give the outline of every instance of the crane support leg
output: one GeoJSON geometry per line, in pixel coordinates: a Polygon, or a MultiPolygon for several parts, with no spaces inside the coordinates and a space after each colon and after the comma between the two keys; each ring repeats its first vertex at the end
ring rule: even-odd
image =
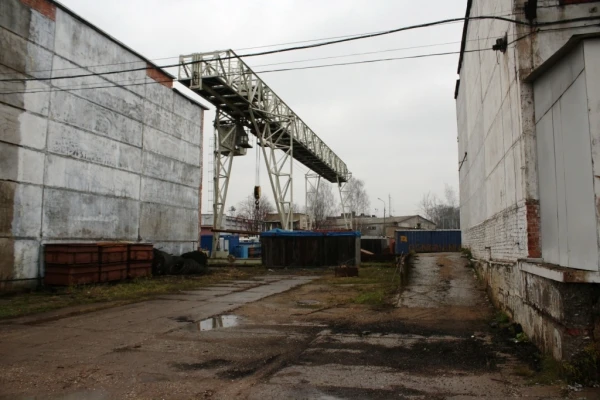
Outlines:
{"type": "Polygon", "coordinates": [[[349,199],[351,194],[347,187],[348,182],[341,182],[338,177],[338,186],[340,198],[340,204],[342,212],[342,216],[343,216],[346,229],[352,229],[352,214],[349,199]]]}
{"type": "Polygon", "coordinates": [[[224,250],[219,248],[219,231],[223,229],[223,218],[225,211],[225,205],[231,173],[234,152],[223,148],[221,144],[227,142],[229,135],[235,135],[235,127],[230,129],[231,125],[225,125],[222,123],[227,121],[227,117],[217,109],[217,113],[214,124],[214,169],[215,167],[213,182],[214,188],[213,211],[213,233],[211,258],[216,258],[216,250],[224,250]]]}
{"type": "Polygon", "coordinates": [[[265,123],[258,118],[253,110],[250,110],[250,117],[255,134],[259,140],[259,145],[262,149],[263,155],[267,169],[276,207],[280,217],[282,229],[291,231],[293,228],[293,187],[292,183],[293,171],[293,135],[288,134],[294,130],[294,123],[293,119],[286,117],[281,117],[279,128],[272,131],[270,123],[265,123]]]}
{"type": "Polygon", "coordinates": [[[308,172],[305,176],[305,210],[309,218],[309,229],[315,229],[315,216],[316,212],[315,207],[318,203],[318,199],[320,183],[321,176],[315,173],[308,172]]]}

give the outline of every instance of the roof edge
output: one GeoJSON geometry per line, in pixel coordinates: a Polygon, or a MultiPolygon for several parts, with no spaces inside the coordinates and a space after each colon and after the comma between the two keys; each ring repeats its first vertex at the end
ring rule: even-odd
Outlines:
{"type": "Polygon", "coordinates": [[[126,50],[130,52],[155,68],[159,70],[163,73],[169,76],[170,78],[175,79],[176,77],[170,73],[166,71],[149,59],[138,52],[134,50],[117,39],[82,17],[64,5],[59,2],[55,0],[47,0],[54,4],[63,11],[109,39],[126,50]]]}
{"type": "MultiPolygon", "coordinates": [[[[197,105],[206,111],[210,109],[210,108],[206,106],[199,101],[195,99],[185,93],[179,89],[173,86],[172,90],[181,96],[185,98],[191,102],[197,105]]],[[[203,214],[201,215],[205,215],[207,214],[203,214]]],[[[214,214],[209,214],[212,215],[214,214]]]]}
{"type": "Polygon", "coordinates": [[[464,53],[466,46],[466,41],[469,21],[470,13],[472,6],[473,0],[468,0],[467,5],[465,17],[465,21],[463,27],[463,31],[461,41],[461,45],[458,65],[457,74],[460,74],[464,53]]]}

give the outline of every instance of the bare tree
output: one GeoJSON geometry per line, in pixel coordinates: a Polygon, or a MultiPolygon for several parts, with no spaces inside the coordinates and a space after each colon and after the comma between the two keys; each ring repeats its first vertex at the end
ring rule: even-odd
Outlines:
{"type": "MultiPolygon", "coordinates": [[[[362,180],[355,178],[351,178],[346,186],[345,190],[348,191],[347,203],[351,212],[357,215],[368,214],[370,207],[370,201],[366,191],[364,183],[362,180]]],[[[358,225],[359,219],[353,219],[354,229],[360,229],[363,227],[358,225]]]]}
{"type": "Polygon", "coordinates": [[[332,185],[327,182],[320,182],[318,192],[316,191],[309,192],[307,198],[308,202],[307,207],[307,214],[311,215],[314,219],[314,229],[323,229],[328,227],[331,225],[331,221],[326,218],[329,216],[333,216],[336,212],[337,206],[333,192],[332,185]]]}
{"type": "Polygon", "coordinates": [[[275,212],[275,208],[272,202],[268,198],[264,196],[260,198],[258,211],[255,206],[255,200],[253,196],[248,196],[246,199],[238,203],[237,208],[237,217],[246,220],[246,229],[254,231],[259,231],[262,224],[265,221],[267,214],[275,212]]]}
{"type": "Polygon", "coordinates": [[[439,198],[438,196],[430,192],[424,194],[419,204],[420,209],[426,218],[436,223],[438,229],[460,229],[460,211],[455,190],[450,186],[446,184],[444,192],[444,199],[439,198]]]}

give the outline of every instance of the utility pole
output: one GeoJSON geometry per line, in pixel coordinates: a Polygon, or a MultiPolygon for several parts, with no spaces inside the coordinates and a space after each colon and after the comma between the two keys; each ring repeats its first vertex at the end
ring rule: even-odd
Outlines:
{"type": "Polygon", "coordinates": [[[383,236],[386,237],[386,206],[385,201],[380,198],[377,199],[382,202],[384,206],[383,213],[383,236]]]}
{"type": "Polygon", "coordinates": [[[392,195],[388,194],[388,207],[389,205],[388,212],[388,216],[392,217],[391,216],[392,208],[391,200],[391,196],[392,195]]]}

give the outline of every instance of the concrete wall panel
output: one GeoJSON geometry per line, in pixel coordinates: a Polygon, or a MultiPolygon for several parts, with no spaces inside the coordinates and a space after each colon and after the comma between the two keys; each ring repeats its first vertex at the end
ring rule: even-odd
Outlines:
{"type": "MultiPolygon", "coordinates": [[[[143,106],[142,107],[143,98],[139,95],[128,89],[132,86],[121,87],[113,85],[111,81],[106,79],[109,75],[95,76],[57,80],[53,82],[54,86],[70,89],[84,89],[73,91],[74,94],[85,99],[119,113],[138,122],[142,122],[143,106]]],[[[77,67],[77,65],[66,60],[58,56],[54,56],[54,69],[59,71],[55,74],[60,76],[71,75],[84,75],[91,74],[89,70],[77,67]]]]}
{"type": "Polygon", "coordinates": [[[142,203],[140,222],[140,234],[141,240],[148,241],[183,241],[198,237],[198,211],[194,210],[182,209],[177,207],[162,205],[142,203]]]}
{"type": "MultiPolygon", "coordinates": [[[[39,252],[42,244],[49,241],[158,240],[176,254],[196,248],[198,238],[198,203],[201,178],[202,108],[188,99],[150,78],[144,70],[106,75],[47,81],[0,82],[0,111],[0,262],[0,279],[34,279],[38,277],[39,252]]],[[[55,20],[39,13],[20,0],[3,0],[0,6],[0,74],[17,79],[107,72],[126,67],[146,67],[148,62],[80,19],[66,12],[57,3],[55,20]]]]}
{"type": "Polygon", "coordinates": [[[3,154],[0,158],[0,179],[37,184],[43,184],[43,174],[44,154],[39,152],[14,145],[0,142],[0,154],[3,154]]]}
{"type": "Polygon", "coordinates": [[[78,160],[52,155],[48,155],[45,169],[46,173],[45,180],[45,184],[49,186],[69,189],[87,193],[95,193],[135,199],[139,199],[140,177],[139,175],[78,160]]]}
{"type": "Polygon", "coordinates": [[[55,120],[62,122],[120,141],[136,146],[141,147],[142,141],[142,124],[117,113],[68,93],[62,91],[52,92],[50,117],[55,120]]]}
{"type": "MultiPolygon", "coordinates": [[[[93,72],[104,72],[122,69],[123,64],[130,68],[144,67],[148,64],[107,37],[101,35],[95,30],[61,10],[57,8],[56,18],[55,41],[54,49],[56,54],[80,66],[94,66],[107,65],[103,67],[92,67],[93,72]]],[[[106,79],[116,83],[124,84],[129,83],[143,83],[147,73],[142,70],[133,72],[105,75],[106,79]]],[[[145,91],[144,85],[128,87],[133,91],[144,97],[145,91]]]]}
{"type": "Polygon", "coordinates": [[[145,85],[145,99],[157,105],[166,110],[170,113],[174,112],[174,98],[176,97],[180,98],[181,96],[176,95],[171,88],[169,88],[149,77],[145,77],[145,81],[148,85],[145,85]]]}
{"type": "Polygon", "coordinates": [[[34,114],[12,107],[0,103],[0,141],[4,141],[10,143],[38,149],[44,149],[46,140],[47,120],[34,114]]]}
{"type": "Polygon", "coordinates": [[[142,150],[136,147],[115,141],[56,122],[50,121],[48,129],[48,151],[54,153],[72,157],[87,161],[133,172],[140,173],[142,166],[142,150]]]}
{"type": "Polygon", "coordinates": [[[161,155],[172,158],[191,165],[196,166],[200,165],[200,148],[189,143],[183,142],[172,136],[147,126],[144,129],[144,149],[148,150],[161,155]]]}
{"type": "Polygon", "coordinates": [[[27,237],[39,237],[41,228],[42,192],[42,188],[38,186],[28,185],[5,181],[0,181],[0,198],[2,201],[2,206],[0,209],[0,236],[27,237]]]}
{"type": "Polygon", "coordinates": [[[105,197],[92,194],[80,193],[56,189],[46,188],[44,192],[43,231],[44,237],[50,239],[94,239],[129,240],[138,241],[138,231],[139,205],[138,201],[129,199],[105,197]]]}
{"type": "Polygon", "coordinates": [[[145,202],[162,204],[188,208],[195,210],[198,208],[198,190],[185,186],[149,178],[142,178],[141,188],[141,200],[145,202]]]}
{"type": "Polygon", "coordinates": [[[175,95],[173,98],[173,112],[178,115],[197,124],[197,125],[201,125],[202,117],[202,109],[198,105],[193,102],[189,100],[184,96],[175,95]]]}
{"type": "Polygon", "coordinates": [[[198,172],[198,167],[187,164],[173,159],[149,152],[144,152],[143,156],[144,170],[145,175],[180,184],[198,188],[200,184],[200,175],[198,172]]]}

